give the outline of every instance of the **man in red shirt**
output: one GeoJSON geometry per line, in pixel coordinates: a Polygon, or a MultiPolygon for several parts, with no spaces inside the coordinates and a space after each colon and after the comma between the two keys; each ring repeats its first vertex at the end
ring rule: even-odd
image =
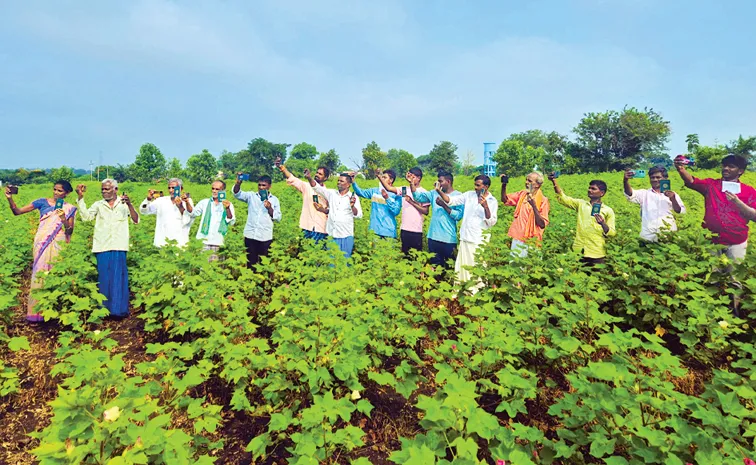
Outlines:
{"type": "Polygon", "coordinates": [[[702,194],[705,199],[705,212],[703,226],[716,234],[712,242],[726,246],[724,252],[728,258],[734,261],[740,261],[744,259],[746,254],[748,234],[748,221],[756,221],[756,189],[739,181],[741,175],[745,172],[747,165],[747,159],[734,155],[729,155],[722,160],[722,179],[698,179],[688,172],[683,164],[675,161],[675,166],[686,186],[702,194]]]}

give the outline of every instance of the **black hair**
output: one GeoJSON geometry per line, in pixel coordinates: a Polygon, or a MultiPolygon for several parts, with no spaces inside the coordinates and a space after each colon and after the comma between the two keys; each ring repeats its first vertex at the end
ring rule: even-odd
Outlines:
{"type": "Polygon", "coordinates": [[[321,166],[317,168],[317,170],[321,170],[322,169],[324,171],[326,179],[330,178],[331,172],[329,168],[325,166],[321,166]]]}
{"type": "Polygon", "coordinates": [[[735,166],[739,169],[745,170],[747,169],[748,161],[744,157],[736,155],[731,154],[722,159],[721,166],[727,165],[731,165],[735,166]]]}
{"type": "Polygon", "coordinates": [[[589,182],[589,186],[593,185],[594,186],[598,187],[601,192],[606,193],[607,191],[607,185],[604,181],[600,180],[592,180],[589,182]]]}
{"type": "Polygon", "coordinates": [[[267,175],[264,175],[259,177],[257,182],[259,183],[261,182],[265,183],[272,184],[272,179],[271,177],[267,175]]]}
{"type": "Polygon", "coordinates": [[[489,176],[485,175],[479,175],[475,177],[474,180],[475,181],[481,180],[484,185],[488,187],[490,187],[491,183],[489,176]]]}
{"type": "Polygon", "coordinates": [[[444,170],[440,170],[438,173],[437,177],[440,178],[445,178],[451,183],[453,183],[454,176],[451,172],[444,170]]]}
{"type": "Polygon", "coordinates": [[[409,170],[410,173],[419,178],[421,178],[423,177],[423,173],[420,167],[414,167],[409,170]]]}
{"type": "Polygon", "coordinates": [[[55,182],[54,185],[60,185],[66,193],[70,193],[74,191],[73,190],[72,186],[69,181],[60,179],[55,182]]]}
{"type": "Polygon", "coordinates": [[[390,169],[384,171],[384,174],[388,175],[391,179],[393,183],[396,179],[396,173],[394,170],[390,169]]]}
{"type": "Polygon", "coordinates": [[[661,173],[664,179],[668,178],[668,173],[665,167],[661,166],[655,166],[651,168],[650,168],[648,173],[649,177],[657,173],[661,173]]]}
{"type": "Polygon", "coordinates": [[[344,173],[340,173],[339,177],[345,177],[348,181],[351,184],[353,181],[352,177],[347,173],[345,171],[344,173]]]}

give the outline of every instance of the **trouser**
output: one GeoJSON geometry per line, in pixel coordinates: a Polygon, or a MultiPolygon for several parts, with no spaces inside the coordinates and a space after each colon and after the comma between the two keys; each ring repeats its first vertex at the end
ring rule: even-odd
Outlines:
{"type": "Polygon", "coordinates": [[[247,252],[248,267],[250,268],[260,262],[260,257],[268,255],[272,240],[266,241],[259,241],[245,237],[245,245],[247,252]]]}
{"type": "MultiPolygon", "coordinates": [[[[459,249],[455,265],[455,271],[457,275],[457,281],[462,284],[468,281],[472,278],[472,274],[465,268],[476,266],[475,259],[475,253],[479,245],[474,243],[461,240],[459,245],[459,249]]],[[[475,285],[470,288],[471,294],[475,294],[483,287],[483,283],[479,278],[475,285]]]]}
{"type": "Polygon", "coordinates": [[[107,251],[95,253],[97,262],[98,276],[98,288],[100,293],[107,298],[103,303],[113,316],[124,317],[128,315],[129,303],[129,288],[127,267],[126,260],[127,253],[124,251],[107,251]]]}
{"type": "Polygon", "coordinates": [[[428,249],[432,256],[430,260],[430,264],[436,266],[441,266],[447,269],[450,267],[448,261],[454,258],[454,251],[457,244],[438,241],[428,238],[428,249]]]}
{"type": "Polygon", "coordinates": [[[317,232],[313,230],[310,230],[302,229],[304,238],[307,239],[311,239],[315,240],[316,243],[328,237],[326,233],[317,232]]]}
{"type": "Polygon", "coordinates": [[[740,262],[744,260],[746,255],[748,242],[746,241],[739,244],[727,245],[725,249],[721,252],[724,254],[731,260],[734,262],[740,262]]]}
{"type": "Polygon", "coordinates": [[[405,255],[409,256],[409,251],[413,249],[415,250],[422,251],[422,232],[414,232],[402,230],[401,229],[400,234],[402,245],[402,251],[405,255]]]}
{"type": "Polygon", "coordinates": [[[354,246],[354,236],[351,236],[343,238],[333,238],[333,240],[344,254],[346,259],[351,258],[354,246]]]}
{"type": "Polygon", "coordinates": [[[219,256],[218,253],[220,249],[221,245],[204,244],[203,249],[203,251],[212,251],[213,253],[209,255],[209,259],[208,257],[209,262],[211,262],[219,260],[219,256]]]}
{"type": "Polygon", "coordinates": [[[605,262],[605,257],[595,258],[587,257],[583,257],[579,260],[584,266],[588,268],[595,269],[595,266],[600,264],[604,264],[605,262]]]}
{"type": "Polygon", "coordinates": [[[529,246],[524,242],[516,239],[512,239],[511,250],[511,256],[515,257],[524,258],[528,256],[529,246]]]}

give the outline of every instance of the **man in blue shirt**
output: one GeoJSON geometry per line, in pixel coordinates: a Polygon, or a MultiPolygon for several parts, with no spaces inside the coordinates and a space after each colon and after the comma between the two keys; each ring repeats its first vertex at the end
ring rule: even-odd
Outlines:
{"type": "Polygon", "coordinates": [[[279,200],[269,192],[273,180],[267,175],[261,176],[258,180],[258,191],[241,191],[242,180],[239,174],[232,190],[235,198],[248,204],[248,215],[244,230],[245,246],[247,250],[248,267],[251,268],[260,261],[260,257],[267,256],[273,239],[273,221],[280,221],[282,217],[279,200]]]}
{"type": "MultiPolygon", "coordinates": [[[[457,222],[462,219],[464,211],[464,205],[450,207],[445,203],[436,190],[430,192],[417,190],[410,184],[415,201],[422,203],[432,203],[433,209],[427,235],[429,252],[435,255],[430,260],[431,265],[439,265],[449,269],[449,260],[454,258],[454,252],[457,242],[457,222]]],[[[440,171],[436,183],[450,198],[461,194],[453,188],[453,175],[446,171],[440,171]]]]}
{"type": "MultiPolygon", "coordinates": [[[[396,238],[396,231],[397,227],[396,216],[401,212],[402,204],[402,200],[400,196],[387,192],[384,188],[380,187],[361,189],[355,180],[352,185],[356,195],[371,200],[371,211],[370,216],[369,229],[381,238],[396,238]]],[[[396,173],[392,170],[385,170],[382,175],[384,181],[387,185],[392,186],[396,178],[396,173]]],[[[354,178],[354,172],[348,173],[354,178]]]]}

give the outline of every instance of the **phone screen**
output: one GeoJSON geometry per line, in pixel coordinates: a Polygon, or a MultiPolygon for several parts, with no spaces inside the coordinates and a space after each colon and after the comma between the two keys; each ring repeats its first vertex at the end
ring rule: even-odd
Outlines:
{"type": "Polygon", "coordinates": [[[8,186],[10,194],[15,195],[19,194],[18,193],[18,186],[12,185],[10,186],[8,186]]]}
{"type": "Polygon", "coordinates": [[[319,199],[318,195],[313,195],[313,202],[315,203],[319,203],[319,199]]]}
{"type": "Polygon", "coordinates": [[[407,188],[406,186],[402,186],[401,190],[402,194],[402,196],[406,196],[407,194],[407,188]]]}

